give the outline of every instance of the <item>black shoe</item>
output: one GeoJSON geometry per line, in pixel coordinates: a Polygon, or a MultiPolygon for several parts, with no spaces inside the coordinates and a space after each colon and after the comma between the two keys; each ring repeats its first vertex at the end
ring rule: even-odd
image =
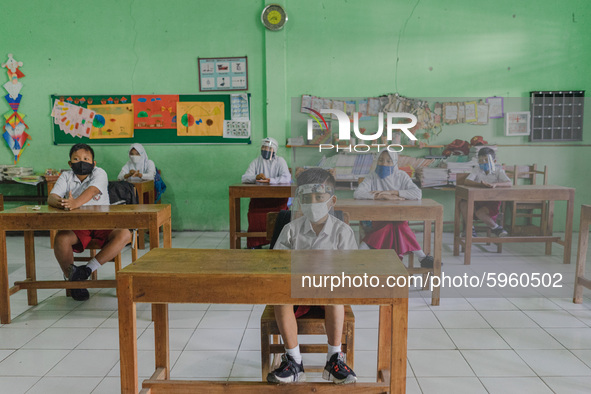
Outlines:
{"type": "Polygon", "coordinates": [[[69,273],[68,278],[69,281],[83,281],[87,279],[91,276],[92,272],[90,268],[89,269],[86,265],[82,266],[78,266],[72,265],[71,264],[69,273]]]}
{"type": "Polygon", "coordinates": [[[70,289],[70,294],[73,299],[77,301],[85,301],[89,299],[89,293],[87,289],[70,289]]]}
{"type": "Polygon", "coordinates": [[[336,384],[344,384],[353,383],[357,381],[356,374],[345,364],[344,359],[344,353],[339,352],[334,354],[326,364],[323,373],[323,379],[334,382],[336,384]]]}
{"type": "Polygon", "coordinates": [[[271,383],[291,383],[296,382],[305,381],[306,379],[303,366],[303,363],[297,364],[291,356],[287,354],[282,354],[282,362],[278,368],[271,372],[267,376],[267,381],[271,383]]]}
{"type": "Polygon", "coordinates": [[[434,260],[433,256],[427,255],[427,256],[420,260],[421,269],[422,268],[433,268],[434,264],[434,260]]]}
{"type": "Polygon", "coordinates": [[[504,230],[502,226],[498,226],[497,228],[493,229],[491,229],[492,234],[493,234],[498,237],[504,237],[508,235],[508,231],[504,230]]]}

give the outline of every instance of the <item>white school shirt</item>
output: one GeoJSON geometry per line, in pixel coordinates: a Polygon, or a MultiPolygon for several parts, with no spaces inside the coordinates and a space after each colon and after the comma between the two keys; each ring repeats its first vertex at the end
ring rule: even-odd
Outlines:
{"type": "Polygon", "coordinates": [[[70,191],[74,198],[78,198],[83,192],[91,186],[98,188],[99,193],[83,205],[85,206],[96,205],[109,205],[110,203],[108,191],[108,178],[106,172],[102,169],[95,166],[91,174],[85,178],[82,182],[80,180],[71,170],[63,172],[57,180],[50,194],[55,194],[63,198],[67,197],[70,191]]]}
{"type": "Polygon", "coordinates": [[[496,166],[495,174],[491,173],[487,174],[479,167],[475,167],[472,171],[467,177],[466,179],[475,182],[480,182],[484,181],[484,182],[492,184],[497,183],[511,182],[510,177],[509,179],[504,170],[498,166],[496,166]]]}
{"type": "Polygon", "coordinates": [[[252,161],[242,178],[242,183],[256,183],[256,175],[263,173],[266,177],[270,179],[270,184],[287,184],[291,183],[291,174],[284,158],[277,156],[268,160],[263,159],[260,155],[252,161]]]}
{"type": "Polygon", "coordinates": [[[128,174],[132,170],[138,170],[142,174],[142,178],[133,176],[126,179],[130,182],[140,182],[145,181],[154,180],[156,172],[155,163],[151,160],[147,159],[145,162],[141,162],[137,164],[134,163],[130,160],[124,165],[120,172],[118,176],[118,180],[125,180],[124,175],[128,174]]]}
{"type": "Polygon", "coordinates": [[[374,195],[370,192],[375,191],[382,191],[399,190],[399,196],[409,200],[420,200],[422,197],[422,191],[412,180],[407,173],[396,168],[392,174],[382,179],[375,172],[371,172],[358,187],[354,193],[354,199],[374,199],[374,195]]]}
{"type": "Polygon", "coordinates": [[[329,214],[324,227],[318,235],[314,232],[310,221],[304,216],[297,218],[284,226],[273,249],[309,250],[353,250],[358,248],[354,232],[349,225],[329,214]]]}

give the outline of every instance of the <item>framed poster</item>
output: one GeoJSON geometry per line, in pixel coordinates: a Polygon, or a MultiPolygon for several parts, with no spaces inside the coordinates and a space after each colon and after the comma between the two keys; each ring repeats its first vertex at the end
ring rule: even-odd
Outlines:
{"type": "Polygon", "coordinates": [[[525,111],[523,112],[510,112],[506,113],[505,132],[505,136],[521,136],[530,135],[530,111],[525,111]]]}
{"type": "Polygon", "coordinates": [[[198,58],[199,78],[199,91],[225,91],[248,90],[247,65],[247,56],[242,57],[216,58],[198,58]]]}

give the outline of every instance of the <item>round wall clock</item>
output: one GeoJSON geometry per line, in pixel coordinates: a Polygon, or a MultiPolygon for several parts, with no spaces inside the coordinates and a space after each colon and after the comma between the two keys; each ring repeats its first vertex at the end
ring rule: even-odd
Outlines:
{"type": "Polygon", "coordinates": [[[261,16],[261,20],[263,24],[266,28],[270,30],[275,31],[282,29],[287,21],[288,17],[285,11],[282,6],[275,4],[271,4],[263,9],[261,16]]]}

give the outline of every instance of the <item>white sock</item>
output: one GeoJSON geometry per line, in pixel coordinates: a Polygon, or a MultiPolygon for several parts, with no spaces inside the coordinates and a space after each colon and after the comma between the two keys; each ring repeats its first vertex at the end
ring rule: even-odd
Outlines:
{"type": "Polygon", "coordinates": [[[426,257],[426,254],[421,250],[417,250],[419,251],[414,251],[412,252],[416,258],[417,257],[420,260],[426,257]]]}
{"type": "Polygon", "coordinates": [[[360,247],[359,245],[359,250],[369,250],[370,248],[365,242],[361,242],[360,247]]]}
{"type": "Polygon", "coordinates": [[[492,230],[497,229],[499,227],[501,227],[497,224],[496,223],[494,227],[491,227],[492,230]]]}
{"type": "Polygon", "coordinates": [[[335,346],[328,344],[327,359],[328,362],[332,356],[336,353],[342,352],[341,351],[341,345],[335,346]]]}
{"type": "Polygon", "coordinates": [[[101,265],[96,259],[97,258],[93,258],[85,265],[92,270],[90,271],[93,272],[97,270],[101,265]]]}
{"type": "Polygon", "coordinates": [[[302,362],[302,356],[301,356],[299,344],[294,348],[290,349],[285,348],[287,354],[291,356],[297,364],[301,364],[302,362]]]}

